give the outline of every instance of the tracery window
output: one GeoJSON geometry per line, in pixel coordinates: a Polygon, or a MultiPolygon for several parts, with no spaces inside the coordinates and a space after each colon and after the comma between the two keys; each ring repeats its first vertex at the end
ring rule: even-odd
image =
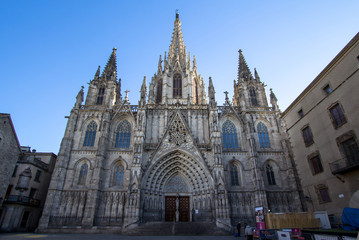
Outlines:
{"type": "Polygon", "coordinates": [[[102,105],[104,97],[105,92],[105,88],[104,87],[100,87],[99,91],[98,92],[97,98],[96,105],[102,105]]]}
{"type": "Polygon", "coordinates": [[[128,148],[130,147],[131,135],[131,127],[130,123],[126,120],[125,120],[121,122],[117,128],[116,133],[115,148],[128,148]]]}
{"type": "Polygon", "coordinates": [[[237,134],[236,129],[234,125],[231,121],[227,120],[223,125],[222,128],[223,144],[223,148],[226,149],[230,149],[239,148],[237,134]]]}
{"type": "Polygon", "coordinates": [[[81,166],[79,175],[78,180],[78,185],[84,185],[86,184],[86,180],[88,172],[88,165],[85,163],[81,166]]]}
{"type": "Polygon", "coordinates": [[[157,88],[156,101],[157,104],[161,103],[162,99],[162,79],[160,79],[157,84],[157,88]]]}
{"type": "Polygon", "coordinates": [[[231,185],[234,186],[239,186],[239,182],[238,169],[236,166],[237,165],[232,164],[230,169],[231,181],[231,185]]]}
{"type": "Polygon", "coordinates": [[[272,166],[268,164],[267,166],[266,164],[266,170],[267,180],[269,185],[276,185],[276,182],[274,173],[273,168],[272,166]]]}
{"type": "Polygon", "coordinates": [[[123,165],[120,164],[116,166],[113,176],[112,185],[115,186],[123,186],[124,170],[124,169],[123,165]]]}
{"type": "Polygon", "coordinates": [[[175,73],[173,77],[173,98],[181,98],[182,96],[182,78],[181,74],[177,73],[175,73]]]}
{"type": "Polygon", "coordinates": [[[97,125],[95,121],[92,121],[88,124],[85,137],[83,145],[84,146],[86,147],[87,146],[91,147],[94,146],[96,134],[97,129],[97,125]]]}
{"type": "Polygon", "coordinates": [[[250,101],[252,106],[258,106],[258,100],[257,102],[256,92],[254,87],[250,87],[249,89],[249,93],[250,101]]]}
{"type": "Polygon", "coordinates": [[[257,130],[259,139],[260,147],[263,148],[270,148],[270,144],[269,137],[268,133],[267,126],[261,122],[257,125],[257,130]]]}

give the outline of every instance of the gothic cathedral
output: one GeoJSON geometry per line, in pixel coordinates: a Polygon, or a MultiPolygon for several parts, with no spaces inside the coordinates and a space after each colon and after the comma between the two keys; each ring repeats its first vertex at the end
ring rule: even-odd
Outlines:
{"type": "Polygon", "coordinates": [[[39,231],[50,231],[56,229],[122,229],[153,221],[211,222],[224,229],[231,229],[239,220],[255,224],[254,207],[263,207],[265,211],[280,212],[302,211],[298,183],[287,144],[287,139],[275,96],[271,90],[270,97],[271,108],[266,98],[265,87],[255,69],[253,78],[241,50],[239,53],[238,79],[234,83],[234,96],[231,102],[226,94],[224,106],[218,106],[215,97],[215,89],[209,77],[208,98],[204,81],[198,72],[195,58],[191,59],[184,44],[179,16],[177,13],[172,38],[168,53],[159,58],[157,73],[152,77],[148,87],[144,77],[138,105],[130,105],[127,92],[121,96],[121,79],[117,79],[116,48],[112,53],[102,73],[99,68],[89,84],[86,100],[83,105],[84,90],[80,90],[68,120],[39,227],[39,231]]]}

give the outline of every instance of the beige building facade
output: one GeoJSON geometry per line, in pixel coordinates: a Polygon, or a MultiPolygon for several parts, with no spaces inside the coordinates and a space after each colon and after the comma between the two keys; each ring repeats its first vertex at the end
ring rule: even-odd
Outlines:
{"type": "Polygon", "coordinates": [[[196,59],[187,52],[184,44],[179,16],[177,13],[169,51],[159,58],[156,73],[150,80],[147,89],[147,79],[143,79],[138,105],[130,105],[127,89],[122,96],[121,81],[117,76],[116,48],[112,53],[103,72],[99,68],[89,85],[85,102],[83,87],[76,98],[76,102],[70,114],[38,231],[89,232],[109,231],[122,232],[148,222],[212,222],[218,227],[230,230],[239,220],[255,224],[255,207],[262,207],[273,212],[302,211],[300,193],[287,146],[287,140],[274,92],[270,94],[271,107],[268,103],[264,86],[256,70],[251,74],[241,50],[239,54],[238,78],[235,82],[229,81],[228,85],[233,87],[233,101],[229,99],[227,91],[224,106],[218,106],[215,97],[215,88],[210,78],[207,92],[204,80],[198,72],[196,59]]]}
{"type": "Polygon", "coordinates": [[[4,232],[23,231],[34,231],[37,227],[45,201],[51,177],[55,164],[57,155],[50,153],[36,152],[36,150],[31,151],[30,147],[21,147],[22,152],[17,157],[18,160],[10,178],[3,204],[1,208],[0,223],[0,231],[4,232]]]}
{"type": "MultiPolygon", "coordinates": [[[[20,145],[12,122],[10,114],[0,113],[0,209],[4,200],[8,186],[21,150],[20,149],[20,145]]],[[[1,211],[0,214],[1,217],[1,211]]]]}
{"type": "Polygon", "coordinates": [[[359,208],[359,152],[358,148],[359,126],[359,97],[358,93],[359,85],[359,35],[358,33],[312,82],[282,114],[289,135],[295,161],[303,189],[308,210],[313,211],[326,211],[333,226],[340,222],[341,214],[344,207],[352,207],[359,208]]]}

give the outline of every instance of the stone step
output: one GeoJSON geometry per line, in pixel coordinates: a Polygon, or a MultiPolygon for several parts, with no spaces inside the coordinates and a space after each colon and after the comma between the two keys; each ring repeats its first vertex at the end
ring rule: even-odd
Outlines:
{"type": "Polygon", "coordinates": [[[209,235],[213,236],[214,235],[231,235],[230,233],[224,230],[217,227],[215,223],[209,222],[153,222],[149,222],[141,225],[137,227],[123,231],[123,235],[154,236],[160,236],[183,235],[202,235],[204,236],[209,235]]]}

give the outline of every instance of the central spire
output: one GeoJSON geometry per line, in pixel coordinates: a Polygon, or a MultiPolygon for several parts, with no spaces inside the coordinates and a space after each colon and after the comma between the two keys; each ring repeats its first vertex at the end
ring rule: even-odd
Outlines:
{"type": "Polygon", "coordinates": [[[180,13],[176,12],[176,18],[174,22],[174,28],[170,48],[169,46],[168,60],[174,63],[175,63],[178,59],[181,64],[182,65],[186,60],[186,48],[184,44],[181,27],[181,22],[179,18],[179,14],[180,13]]]}

